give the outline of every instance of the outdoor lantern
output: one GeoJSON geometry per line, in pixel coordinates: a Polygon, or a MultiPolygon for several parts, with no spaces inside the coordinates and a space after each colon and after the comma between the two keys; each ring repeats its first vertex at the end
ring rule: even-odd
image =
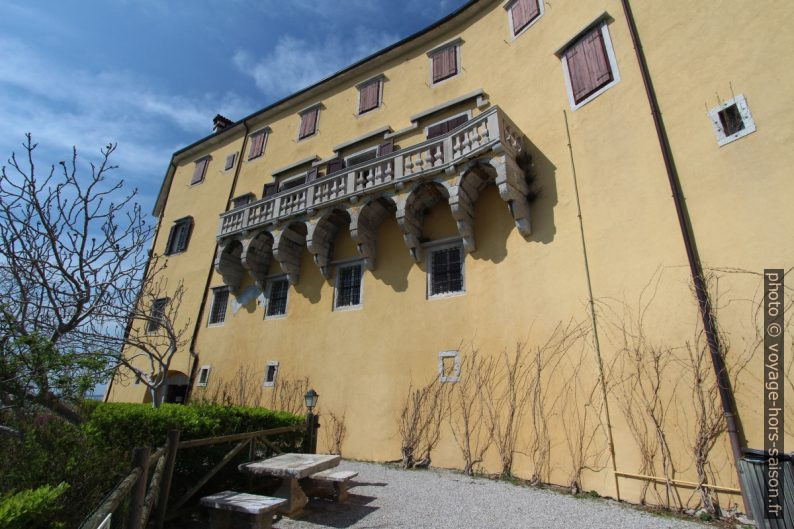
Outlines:
{"type": "Polygon", "coordinates": [[[309,389],[309,391],[305,394],[304,399],[305,399],[305,403],[310,413],[315,406],[319,396],[313,389],[309,389]]]}

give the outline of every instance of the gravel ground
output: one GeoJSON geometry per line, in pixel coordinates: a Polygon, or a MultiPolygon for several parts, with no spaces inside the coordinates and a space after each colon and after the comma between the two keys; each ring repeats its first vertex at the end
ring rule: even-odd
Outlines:
{"type": "Polygon", "coordinates": [[[405,527],[425,529],[500,528],[542,529],[571,528],[593,529],[600,528],[704,529],[707,525],[653,515],[609,500],[576,498],[546,490],[539,490],[481,478],[471,478],[455,472],[431,469],[427,470],[407,471],[377,464],[343,461],[338,468],[356,470],[360,474],[350,484],[350,500],[343,504],[320,500],[311,500],[298,519],[282,518],[272,526],[279,529],[342,528],[390,528],[405,527]]]}

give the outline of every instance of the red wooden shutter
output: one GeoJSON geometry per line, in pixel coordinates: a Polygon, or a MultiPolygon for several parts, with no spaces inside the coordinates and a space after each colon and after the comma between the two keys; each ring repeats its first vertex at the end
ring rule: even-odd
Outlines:
{"type": "Polygon", "coordinates": [[[194,172],[190,183],[191,185],[199,183],[203,180],[209,157],[205,157],[195,162],[194,172]]]}
{"type": "Polygon", "coordinates": [[[360,102],[359,113],[362,113],[377,107],[379,103],[378,99],[379,97],[380,81],[375,81],[360,88],[360,102]]]}
{"type": "Polygon", "coordinates": [[[251,136],[251,143],[249,151],[248,159],[250,160],[259,156],[262,155],[263,151],[265,135],[265,131],[260,131],[251,136]]]}
{"type": "Polygon", "coordinates": [[[540,14],[540,10],[538,2],[540,0],[516,0],[512,6],[511,11],[513,26],[513,33],[514,35],[521,31],[526,26],[540,14]]]}
{"type": "Polygon", "coordinates": [[[613,78],[600,28],[595,28],[569,48],[565,53],[571,86],[575,102],[578,103],[602,86],[610,82],[613,78]]]}
{"type": "Polygon", "coordinates": [[[446,74],[446,78],[457,74],[457,46],[450,46],[445,52],[447,56],[446,63],[447,67],[446,74]]]}
{"type": "Polygon", "coordinates": [[[300,138],[303,138],[311,135],[315,133],[316,129],[316,125],[318,109],[314,109],[304,113],[301,117],[300,138]]]}
{"type": "Polygon", "coordinates": [[[391,138],[378,146],[377,156],[384,156],[393,152],[394,150],[394,142],[393,138],[391,138]]]}
{"type": "Polygon", "coordinates": [[[444,55],[443,53],[437,53],[432,56],[433,78],[434,83],[444,78],[444,67],[443,63],[444,55]]]}
{"type": "Polygon", "coordinates": [[[307,172],[307,174],[304,180],[308,183],[312,182],[316,180],[318,175],[318,170],[316,167],[311,169],[307,172]]]}

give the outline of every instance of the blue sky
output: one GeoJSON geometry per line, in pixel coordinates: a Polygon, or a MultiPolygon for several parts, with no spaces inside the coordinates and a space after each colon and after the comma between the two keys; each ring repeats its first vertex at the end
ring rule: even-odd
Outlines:
{"type": "Polygon", "coordinates": [[[31,132],[40,145],[37,160],[41,166],[68,159],[74,144],[84,164],[97,157],[100,147],[112,141],[119,144],[113,159],[120,167],[115,175],[139,190],[139,202],[150,212],[172,152],[210,133],[212,116],[219,112],[235,121],[424,27],[458,8],[466,0],[201,0],[66,0],[32,1],[0,0],[0,155],[4,164],[12,151],[19,152],[24,133],[31,132]]]}

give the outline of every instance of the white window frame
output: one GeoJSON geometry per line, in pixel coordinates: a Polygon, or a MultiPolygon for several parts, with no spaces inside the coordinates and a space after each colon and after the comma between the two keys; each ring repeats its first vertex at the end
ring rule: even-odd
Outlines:
{"type": "MultiPolygon", "coordinates": [[[[375,152],[375,159],[377,156],[377,151],[379,147],[375,146],[355,152],[345,157],[344,158],[345,164],[345,168],[351,167],[350,166],[349,160],[355,157],[363,154],[369,152],[375,152]]],[[[362,161],[358,163],[363,163],[362,161]]]]}
{"type": "Polygon", "coordinates": [[[468,116],[467,117],[467,121],[473,119],[473,112],[470,110],[466,110],[466,111],[458,113],[436,121],[427,125],[423,130],[423,134],[424,138],[427,138],[429,128],[431,127],[464,115],[468,116]]]}
{"type": "Polygon", "coordinates": [[[517,33],[513,33],[512,5],[518,0],[510,0],[503,5],[503,8],[507,11],[508,19],[508,31],[510,40],[514,40],[522,35],[531,27],[537,23],[543,16],[545,12],[545,4],[544,0],[536,0],[539,7],[539,14],[523,28],[517,33]]]}
{"type": "Polygon", "coordinates": [[[199,372],[196,385],[199,387],[205,387],[207,386],[211,370],[211,365],[202,365],[199,372]],[[206,375],[202,383],[202,373],[206,373],[206,375]]]}
{"type": "Polygon", "coordinates": [[[282,274],[276,276],[268,277],[266,286],[265,299],[265,314],[264,319],[266,320],[281,319],[286,317],[289,309],[290,295],[289,296],[290,286],[288,281],[287,296],[284,313],[275,315],[267,315],[271,297],[272,285],[275,281],[287,280],[287,274],[282,274]]]}
{"type": "Polygon", "coordinates": [[[454,242],[439,243],[435,244],[431,243],[427,245],[427,269],[426,298],[429,300],[438,299],[442,299],[464,295],[466,292],[465,260],[466,254],[463,249],[462,239],[457,238],[454,242]],[[461,253],[461,282],[462,290],[458,291],[435,294],[431,294],[432,286],[433,255],[436,251],[447,249],[452,247],[458,247],[461,253]]]}
{"type": "Polygon", "coordinates": [[[445,351],[439,352],[438,369],[440,383],[452,383],[460,381],[461,364],[459,352],[458,350],[451,350],[449,351],[445,351]],[[444,360],[447,358],[454,358],[453,375],[447,377],[444,373],[444,360]]]}
{"type": "Polygon", "coordinates": [[[563,71],[565,85],[572,111],[575,111],[587,104],[612,87],[620,81],[620,76],[614,50],[608,30],[608,20],[602,18],[599,22],[590,25],[571,39],[562,47],[558,53],[561,63],[563,71]],[[586,33],[596,28],[598,28],[602,36],[613,79],[608,83],[594,92],[578,103],[576,103],[573,93],[567,59],[565,56],[565,51],[586,33]]]}
{"type": "Polygon", "coordinates": [[[355,85],[358,92],[356,103],[356,117],[360,117],[369,115],[374,112],[379,110],[383,105],[384,82],[386,78],[384,74],[381,74],[355,85]],[[378,106],[363,112],[359,112],[361,95],[361,88],[364,87],[373,82],[379,82],[378,106]]]}
{"type": "Polygon", "coordinates": [[[365,269],[364,264],[364,260],[356,259],[337,264],[335,268],[334,292],[333,301],[333,312],[341,312],[355,310],[359,310],[363,307],[364,281],[364,275],[365,269]],[[352,267],[354,266],[359,266],[361,273],[359,292],[359,303],[355,305],[348,305],[340,307],[337,307],[337,298],[339,290],[340,272],[343,269],[352,267]]]}
{"type": "Polygon", "coordinates": [[[212,301],[209,312],[207,316],[207,327],[219,327],[224,325],[228,317],[229,309],[230,296],[231,292],[229,287],[217,287],[212,289],[212,301]],[[219,322],[211,323],[213,309],[215,305],[216,293],[223,290],[225,290],[230,294],[227,295],[226,310],[224,313],[224,317],[223,321],[219,322]]]}
{"type": "Polygon", "coordinates": [[[263,379],[263,387],[274,387],[276,383],[278,375],[279,367],[279,361],[268,361],[265,368],[263,379]],[[267,378],[268,372],[270,367],[275,367],[272,381],[268,381],[267,378]]]}
{"type": "Polygon", "coordinates": [[[322,103],[317,103],[298,112],[299,119],[298,126],[298,130],[296,136],[296,142],[299,142],[307,140],[316,136],[319,134],[319,125],[322,103]],[[317,113],[314,132],[302,138],[300,136],[300,131],[303,117],[306,113],[316,110],[317,113]]]}
{"type": "Polygon", "coordinates": [[[738,139],[748,135],[756,131],[756,126],[751,114],[744,95],[740,94],[716,107],[709,110],[708,115],[711,120],[717,139],[718,145],[721,147],[738,139]],[[743,129],[731,135],[726,135],[719,117],[720,112],[735,104],[744,124],[743,129]]]}
{"type": "Polygon", "coordinates": [[[462,69],[461,50],[463,42],[462,38],[458,37],[427,52],[427,56],[429,57],[429,70],[428,85],[432,88],[440,85],[461,75],[462,69]],[[436,82],[433,81],[433,56],[452,46],[456,46],[456,74],[436,82]]]}
{"type": "Polygon", "coordinates": [[[264,138],[262,148],[262,152],[258,155],[252,158],[248,157],[247,153],[243,153],[246,159],[246,163],[251,163],[264,157],[266,150],[266,148],[271,130],[270,126],[266,126],[252,132],[248,134],[249,141],[247,144],[248,149],[250,150],[250,138],[259,133],[264,133],[264,138]]]}

